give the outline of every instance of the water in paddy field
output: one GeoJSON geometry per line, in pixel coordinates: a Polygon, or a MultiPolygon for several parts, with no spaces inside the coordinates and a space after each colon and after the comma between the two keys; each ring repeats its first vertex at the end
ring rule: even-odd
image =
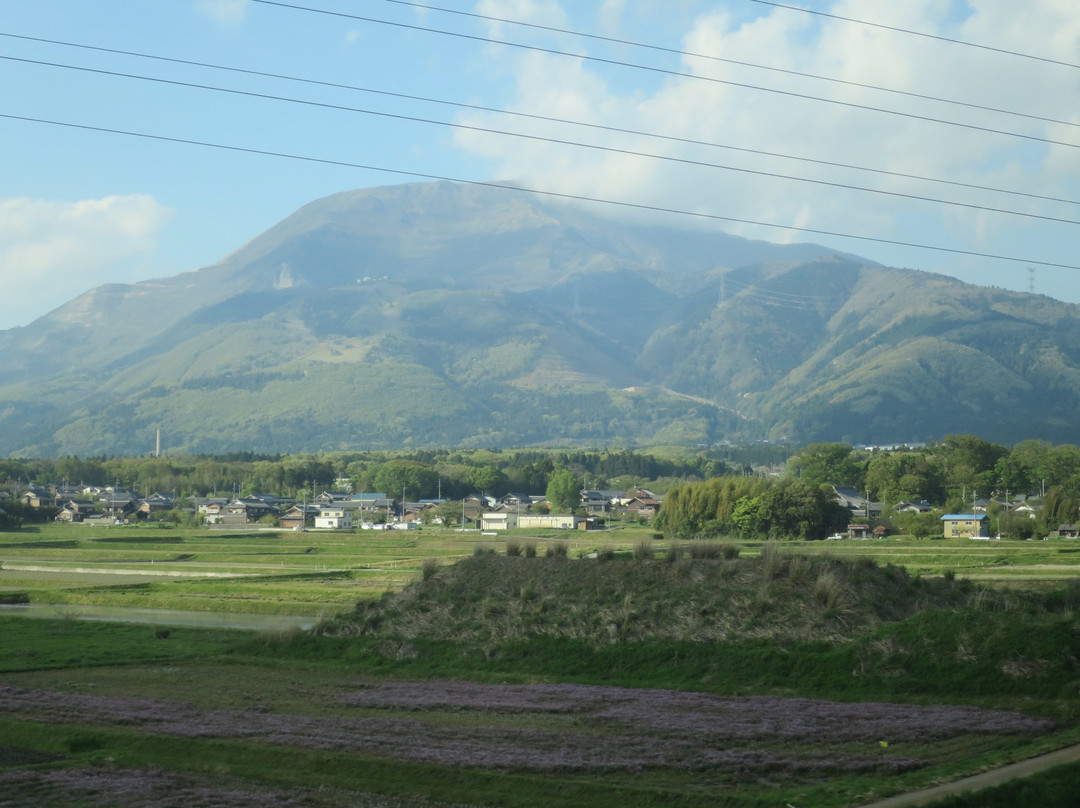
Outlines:
{"type": "Polygon", "coordinates": [[[142,623],[151,625],[259,630],[310,629],[318,620],[310,616],[251,614],[244,613],[187,611],[181,610],[52,604],[18,604],[0,606],[0,616],[19,616],[33,618],[54,618],[142,623]]]}

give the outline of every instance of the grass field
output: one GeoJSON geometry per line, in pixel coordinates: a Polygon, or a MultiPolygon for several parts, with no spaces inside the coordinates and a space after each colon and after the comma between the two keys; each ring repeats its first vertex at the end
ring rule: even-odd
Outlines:
{"type": "MultiPolygon", "coordinates": [[[[0,535],[0,593],[26,593],[32,603],[236,612],[320,617],[350,609],[359,600],[379,597],[383,592],[399,590],[413,578],[427,558],[449,563],[472,554],[479,547],[503,552],[507,537],[522,544],[535,543],[542,554],[547,543],[567,542],[571,557],[606,550],[628,553],[641,543],[653,544],[661,554],[668,545],[652,539],[652,530],[631,527],[591,533],[556,531],[495,536],[435,529],[395,533],[363,531],[354,533],[267,531],[228,533],[196,529],[160,529],[145,526],[89,527],[78,525],[48,525],[0,535]]],[[[806,542],[784,544],[784,552],[843,557],[868,557],[926,575],[947,574],[1000,585],[1052,587],[1080,576],[1080,541],[944,541],[891,539],[882,541],[806,542]]],[[[761,543],[746,543],[740,548],[747,557],[760,551],[761,543]]]]}
{"type": "MultiPolygon", "coordinates": [[[[782,611],[764,601],[794,586],[813,587],[817,569],[794,563],[797,555],[844,562],[854,576],[878,575],[864,559],[906,567],[912,577],[942,579],[932,587],[904,584],[911,590],[963,598],[963,609],[923,612],[834,645],[818,641],[639,639],[601,644],[558,636],[493,640],[380,635],[350,636],[279,630],[262,632],[89,622],[74,619],[91,606],[341,617],[346,626],[358,601],[376,607],[411,583],[416,611],[400,625],[421,626],[437,613],[438,571],[481,550],[504,554],[508,539],[539,556],[564,542],[570,558],[600,556],[589,573],[604,576],[604,558],[626,559],[620,574],[636,579],[632,558],[650,545],[660,561],[668,546],[645,528],[500,536],[427,529],[402,534],[251,532],[55,525],[0,535],[0,594],[56,607],[59,620],[0,616],[0,806],[107,806],[382,806],[390,808],[493,806],[855,806],[1079,741],[1080,672],[1055,658],[1076,653],[1076,625],[1068,608],[1040,617],[1039,628],[1007,600],[969,598],[964,578],[1016,590],[1062,589],[1080,574],[1080,542],[867,541],[783,544],[787,576],[756,582],[754,567],[728,575],[715,567],[716,586],[743,586],[752,619],[775,622],[782,611]]],[[[531,614],[544,627],[544,590],[511,582],[509,595],[489,584],[494,602],[476,601],[476,614],[531,614]]],[[[641,609],[593,582],[583,602],[614,616],[641,609]]],[[[689,565],[662,565],[708,591],[713,579],[689,565]]],[[[743,543],[740,558],[764,562],[770,550],[760,543],[743,543]]],[[[848,618],[823,603],[819,622],[848,618]]],[[[520,558],[524,572],[545,567],[520,558]]]]}

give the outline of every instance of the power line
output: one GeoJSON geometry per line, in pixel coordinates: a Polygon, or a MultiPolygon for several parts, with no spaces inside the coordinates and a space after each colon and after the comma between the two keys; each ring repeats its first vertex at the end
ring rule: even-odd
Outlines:
{"type": "Polygon", "coordinates": [[[561,50],[411,24],[286,3],[275,0],[249,0],[260,4],[366,22],[409,30],[431,33],[473,41],[499,45],[608,65],[645,71],[673,77],[696,80],[840,106],[987,133],[1000,135],[1053,145],[1080,148],[1080,144],[1046,138],[939,118],[900,111],[881,107],[757,85],[594,56],[570,53],[561,50]]]}
{"type": "Polygon", "coordinates": [[[528,188],[490,181],[471,180],[429,173],[265,150],[189,139],[10,114],[0,112],[0,118],[95,132],[257,155],[377,172],[428,180],[449,182],[530,194],[558,199],[614,206],[626,209],[690,217],[702,220],[732,223],[895,246],[973,257],[1080,271],[1080,265],[1067,264],[914,242],[774,223],[648,204],[601,198],[542,189],[528,188]]]}
{"type": "Polygon", "coordinates": [[[1,55],[0,60],[66,69],[106,76],[132,79],[167,85],[215,92],[372,116],[515,138],[556,145],[572,147],[655,160],[693,167],[721,170],[761,177],[784,180],[930,203],[1064,224],[1080,225],[1078,220],[957,201],[817,179],[633,150],[587,143],[558,138],[470,125],[427,118],[329,103],[143,75],[1,55]]]}
{"type": "MultiPolygon", "coordinates": [[[[466,109],[527,119],[649,138],[689,145],[700,146],[882,175],[1045,201],[1069,204],[1080,204],[1078,200],[1062,198],[914,174],[744,147],[633,129],[484,106],[372,88],[198,61],[16,34],[0,31],[0,37],[29,41],[184,65],[312,85],[466,109]]],[[[391,3],[402,0],[386,0],[391,3]]]]}
{"type": "Polygon", "coordinates": [[[1025,53],[939,35],[852,18],[820,11],[788,5],[768,0],[750,0],[756,3],[843,21],[945,42],[1023,58],[1056,65],[1080,69],[1080,65],[1025,53]]]}
{"type": "Polygon", "coordinates": [[[705,60],[827,82],[843,86],[854,87],[984,111],[1073,127],[1080,127],[1079,123],[936,96],[795,70],[684,50],[647,43],[540,24],[414,2],[407,0],[382,0],[392,4],[434,11],[487,21],[514,25],[536,30],[567,35],[600,42],[635,47],[678,56],[705,60]]]}

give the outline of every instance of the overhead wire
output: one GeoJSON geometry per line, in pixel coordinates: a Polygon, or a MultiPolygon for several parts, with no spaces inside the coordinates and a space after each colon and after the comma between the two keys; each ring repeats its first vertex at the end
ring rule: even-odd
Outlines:
{"type": "Polygon", "coordinates": [[[4,55],[0,55],[0,60],[66,69],[106,76],[132,79],[167,85],[333,110],[515,138],[555,145],[568,146],[695,167],[727,171],[761,177],[806,183],[845,190],[883,195],[891,197],[1063,224],[1080,225],[1079,220],[907,193],[748,168],[707,162],[693,159],[575,141],[559,138],[444,121],[428,118],[330,103],[164,78],[4,55]]]}
{"type": "Polygon", "coordinates": [[[944,42],[1026,59],[1072,68],[1080,69],[1080,64],[1077,64],[1031,54],[935,34],[858,19],[821,11],[765,0],[750,0],[759,4],[862,25],[944,42]]]}
{"type": "Polygon", "coordinates": [[[388,3],[516,26],[611,44],[633,47],[677,56],[733,65],[831,83],[839,85],[864,89],[984,111],[1073,127],[1080,127],[1080,123],[958,100],[807,72],[658,45],[507,18],[426,4],[407,0],[382,0],[388,3]]]}
{"type": "MultiPolygon", "coordinates": [[[[1,115],[9,119],[35,121],[41,123],[162,140],[292,159],[312,161],[422,178],[442,180],[502,188],[510,188],[558,198],[576,199],[576,200],[704,218],[793,231],[1008,261],[1024,262],[1029,264],[1074,269],[1080,269],[1080,266],[979,252],[933,245],[920,244],[915,242],[905,242],[900,240],[872,237],[743,219],[691,211],[535,189],[515,188],[499,183],[464,180],[457,178],[212,143],[145,134],[130,131],[88,126],[68,122],[49,121],[44,119],[24,118],[16,115],[1,115]]],[[[883,110],[858,104],[848,104],[844,102],[836,102],[834,99],[825,99],[771,88],[755,87],[751,85],[697,76],[692,74],[681,74],[673,71],[594,57],[588,57],[519,43],[507,42],[473,35],[442,31],[426,27],[395,23],[356,15],[348,15],[321,9],[298,6],[282,2],[273,2],[272,0],[252,0],[252,2],[373,22],[378,24],[421,30],[513,47],[537,50],[547,53],[687,77],[687,78],[715,81],[720,83],[763,90],[764,92],[776,92],[783,95],[793,95],[811,100],[818,100],[828,103],[842,103],[844,106],[887,112],[891,114],[902,114],[903,116],[961,127],[1018,137],[1029,140],[1037,140],[1075,148],[1080,147],[1080,145],[1038,138],[1020,133],[1007,132],[889,110],[883,110]]],[[[892,172],[796,157],[791,155],[772,154],[762,151],[731,147],[715,144],[634,131],[634,130],[623,130],[616,127],[607,127],[582,122],[566,121],[561,119],[547,118],[526,113],[510,113],[509,111],[478,108],[488,112],[497,112],[502,114],[517,114],[523,117],[537,118],[571,125],[588,126],[597,129],[611,129],[629,134],[683,141],[684,142],[698,143],[699,145],[705,145],[719,148],[731,148],[738,151],[747,151],[786,159],[805,159],[806,161],[856,170],[872,171],[876,173],[893,174],[892,172]]],[[[385,115],[389,117],[403,118],[420,122],[448,126],[447,122],[375,112],[370,110],[339,107],[337,105],[320,104],[316,102],[252,93],[207,85],[197,85],[187,82],[175,82],[151,77],[116,73],[125,77],[164,82],[199,88],[268,98],[273,100],[289,101],[292,103],[313,104],[317,106],[327,106],[335,109],[345,109],[366,114],[385,115]]],[[[518,137],[530,137],[554,143],[619,152],[653,159],[675,159],[676,161],[741,172],[742,169],[722,165],[700,163],[695,161],[685,161],[663,155],[646,154],[629,150],[618,150],[591,144],[542,138],[499,130],[491,130],[477,127],[478,131],[518,137]]],[[[936,200],[931,198],[912,196],[912,198],[922,199],[923,201],[940,202],[944,204],[959,204],[965,207],[980,207],[981,209],[1012,215],[1031,216],[1066,223],[1078,223],[1071,220],[1029,214],[1017,211],[971,206],[964,203],[955,203],[948,200],[936,200]]],[[[286,76],[275,76],[274,74],[260,74],[258,71],[246,71],[239,68],[222,67],[203,63],[186,62],[186,63],[226,70],[233,70],[237,72],[248,72],[256,75],[266,75],[273,78],[310,82],[314,84],[324,84],[328,86],[344,86],[286,76]]],[[[921,178],[913,175],[897,174],[911,179],[921,179],[927,181],[977,188],[1001,193],[1015,193],[1002,189],[975,186],[934,178],[921,178]]],[[[411,100],[453,104],[454,102],[446,102],[439,99],[427,99],[365,88],[354,88],[345,86],[346,89],[356,89],[365,92],[411,98],[411,100]]],[[[789,175],[778,175],[766,172],[751,172],[748,173],[764,173],[766,176],[776,176],[797,181],[810,181],[828,185],[838,185],[826,181],[807,180],[806,178],[793,177],[789,175]]],[[[1058,199],[1052,197],[1043,197],[1022,192],[1015,192],[1018,195],[1047,200],[1076,204],[1074,200],[1058,199]]],[[[51,64],[53,66],[111,74],[110,71],[99,71],[91,68],[73,67],[68,65],[51,64]]],[[[857,186],[848,186],[839,183],[839,187],[848,187],[854,190],[863,190],[876,193],[892,193],[892,192],[883,192],[877,189],[864,189],[857,186]]],[[[129,54],[145,56],[145,58],[162,58],[164,60],[185,63],[185,60],[167,60],[165,57],[154,57],[153,55],[129,54]]],[[[399,5],[421,5],[403,2],[403,0],[388,0],[388,2],[397,2],[399,5]]],[[[460,105],[477,109],[475,105],[460,105]]],[[[19,60],[33,63],[34,60],[19,60]]],[[[92,46],[86,46],[92,49],[97,49],[92,46]]],[[[71,43],[55,43],[55,44],[71,44],[71,43]]],[[[640,43],[627,43],[627,44],[640,44],[640,43]]],[[[932,98],[928,100],[941,100],[932,98]]],[[[83,47],[75,44],[75,47],[83,47]]],[[[1008,111],[1001,111],[1010,114],[1008,111]]]]}
{"type": "Polygon", "coordinates": [[[819,236],[824,236],[973,257],[1071,270],[1080,270],[1080,265],[998,254],[922,243],[762,221],[620,200],[616,200],[544,189],[530,188],[489,181],[473,180],[437,174],[252,148],[85,124],[4,113],[0,113],[0,119],[13,120],[179,144],[349,168],[429,180],[451,182],[473,186],[494,188],[557,199],[608,205],[631,210],[668,214],[704,220],[749,225],[819,236]]]}
{"type": "Polygon", "coordinates": [[[418,25],[282,2],[278,0],[248,0],[260,4],[410,30],[432,33],[461,39],[505,46],[612,66],[629,68],[669,76],[735,87],[899,117],[1053,145],[1080,149],[1080,144],[936,117],[814,95],[663,68],[584,54],[577,54],[556,49],[418,25]]]}
{"type": "MultiPolygon", "coordinates": [[[[906,179],[996,193],[1038,200],[1070,204],[1080,204],[1080,200],[1056,197],[914,174],[763,150],[621,127],[498,108],[373,88],[192,60],[17,34],[0,31],[0,37],[48,44],[215,70],[357,92],[508,116],[660,140],[682,144],[707,147],[906,179]]],[[[394,3],[402,0],[387,0],[394,3]]]]}

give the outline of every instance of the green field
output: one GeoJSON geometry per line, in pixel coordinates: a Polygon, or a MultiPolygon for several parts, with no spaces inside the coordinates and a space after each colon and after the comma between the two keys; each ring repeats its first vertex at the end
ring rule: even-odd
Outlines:
{"type": "MultiPolygon", "coordinates": [[[[208,530],[130,526],[89,528],[78,525],[48,525],[0,535],[0,593],[25,593],[33,604],[98,606],[232,612],[320,617],[351,609],[356,602],[400,589],[413,578],[426,558],[449,563],[487,547],[503,553],[506,540],[535,544],[542,554],[547,544],[566,541],[571,557],[607,550],[628,553],[644,541],[661,553],[668,547],[645,528],[629,527],[599,532],[552,531],[495,536],[427,528],[408,532],[316,532],[262,531],[227,533],[208,530]]],[[[876,541],[785,542],[784,552],[813,555],[868,557],[926,575],[954,574],[958,577],[1010,586],[1053,587],[1080,575],[1080,541],[947,541],[889,539],[876,541]]],[[[741,544],[744,556],[759,552],[759,541],[741,544]]]]}
{"type": "Polygon", "coordinates": [[[1080,564],[1079,542],[887,541],[784,543],[782,572],[767,572],[772,546],[743,542],[737,561],[703,560],[665,563],[668,545],[644,528],[497,536],[432,529],[401,533],[251,532],[57,525],[0,534],[0,595],[56,611],[53,619],[0,618],[0,804],[7,806],[337,806],[435,807],[444,806],[856,806],[1080,741],[1080,674],[1073,603],[1080,564]],[[720,620],[720,614],[675,614],[681,598],[707,598],[719,587],[739,606],[742,633],[725,643],[656,635],[604,642],[607,621],[720,620]],[[94,607],[339,618],[318,631],[197,629],[170,625],[167,612],[148,625],[79,621],[94,607]],[[896,622],[865,621],[860,605],[796,600],[833,570],[849,591],[912,592],[923,604],[896,622]],[[804,610],[825,639],[763,630],[804,610]],[[650,604],[667,604],[652,613],[623,593],[647,584],[650,604]],[[582,591],[578,605],[552,586],[572,578],[582,591]],[[574,639],[577,608],[593,630],[574,639]],[[509,539],[522,558],[504,558],[509,539]],[[529,619],[529,638],[512,633],[529,619]],[[568,559],[546,557],[564,545],[568,559]],[[1000,594],[979,595],[981,582],[1000,594]]]}

